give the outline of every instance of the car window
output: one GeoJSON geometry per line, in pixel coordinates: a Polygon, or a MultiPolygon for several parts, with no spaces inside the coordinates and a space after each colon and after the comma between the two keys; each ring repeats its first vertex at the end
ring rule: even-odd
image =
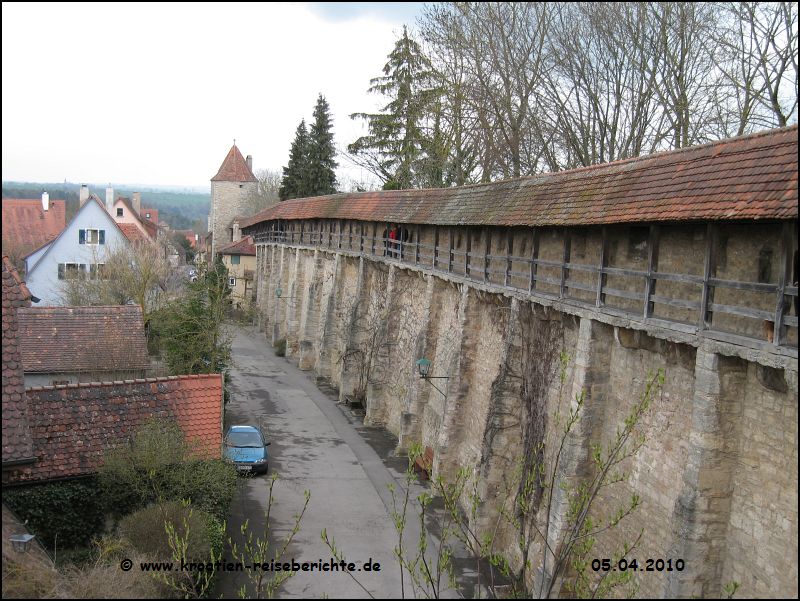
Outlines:
{"type": "Polygon", "coordinates": [[[256,432],[250,431],[241,431],[239,432],[230,432],[227,438],[227,443],[229,446],[240,447],[263,447],[263,442],[260,435],[256,432]]]}

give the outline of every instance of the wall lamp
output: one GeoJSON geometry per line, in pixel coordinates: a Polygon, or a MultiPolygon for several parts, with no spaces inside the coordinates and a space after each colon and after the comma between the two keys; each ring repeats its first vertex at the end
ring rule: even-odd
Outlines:
{"type": "Polygon", "coordinates": [[[444,379],[449,380],[449,376],[434,376],[430,375],[431,361],[424,357],[422,357],[415,362],[421,379],[427,380],[426,381],[446,398],[447,394],[429,380],[433,379],[444,379]]]}
{"type": "Polygon", "coordinates": [[[32,542],[36,535],[26,534],[17,534],[10,537],[14,551],[17,552],[23,553],[28,551],[32,542]]]}

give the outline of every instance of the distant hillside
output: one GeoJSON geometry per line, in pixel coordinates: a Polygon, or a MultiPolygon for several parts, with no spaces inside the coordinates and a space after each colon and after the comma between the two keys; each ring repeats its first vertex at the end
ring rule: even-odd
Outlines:
{"type": "MultiPolygon", "coordinates": [[[[194,229],[200,232],[205,231],[210,204],[210,193],[201,193],[195,188],[185,188],[186,192],[176,191],[180,188],[172,186],[168,189],[143,185],[134,187],[126,186],[114,187],[115,196],[131,197],[132,193],[137,191],[142,193],[142,206],[159,210],[159,219],[169,224],[172,229],[194,229]]],[[[60,183],[2,182],[2,198],[40,198],[43,191],[47,191],[52,199],[62,199],[67,201],[67,221],[77,212],[80,184],[60,183]]],[[[89,184],[89,190],[105,200],[105,185],[97,185],[89,184]]]]}

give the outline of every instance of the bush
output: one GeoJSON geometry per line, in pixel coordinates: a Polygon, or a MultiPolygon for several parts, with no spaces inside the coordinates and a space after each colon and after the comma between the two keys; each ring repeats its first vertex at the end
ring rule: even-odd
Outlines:
{"type": "Polygon", "coordinates": [[[283,358],[286,354],[286,340],[287,339],[283,338],[276,341],[273,346],[275,351],[276,355],[283,358]]]}
{"type": "Polygon", "coordinates": [[[3,502],[23,520],[27,520],[29,530],[51,551],[56,547],[64,549],[87,546],[93,537],[101,533],[104,528],[104,518],[107,505],[100,491],[98,480],[93,477],[7,488],[3,489],[3,502]]]}
{"type": "Polygon", "coordinates": [[[165,523],[171,522],[178,536],[182,538],[186,537],[186,525],[188,524],[188,543],[185,560],[190,561],[209,561],[213,552],[220,555],[224,536],[220,536],[221,522],[209,513],[177,501],[170,501],[159,504],[154,504],[129,515],[121,521],[118,531],[119,535],[130,543],[135,550],[151,557],[156,561],[165,561],[173,559],[173,554],[165,528],[165,523]]]}
{"type": "Polygon", "coordinates": [[[138,430],[130,444],[113,450],[106,454],[105,463],[101,471],[101,478],[106,492],[112,501],[123,501],[133,499],[136,507],[143,507],[153,502],[189,500],[198,509],[208,512],[220,520],[225,520],[238,482],[235,467],[221,459],[197,459],[195,447],[185,441],[181,430],[172,420],[151,420],[138,430]]]}

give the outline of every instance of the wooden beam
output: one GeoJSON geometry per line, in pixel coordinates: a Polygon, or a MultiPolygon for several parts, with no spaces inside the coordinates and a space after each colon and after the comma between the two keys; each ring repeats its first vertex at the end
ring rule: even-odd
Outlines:
{"type": "Polygon", "coordinates": [[[466,249],[465,258],[464,273],[465,277],[469,278],[470,274],[470,265],[471,243],[471,234],[472,228],[467,226],[466,231],[466,249]]]}
{"type": "Polygon", "coordinates": [[[490,260],[489,257],[491,249],[491,231],[489,227],[484,228],[485,240],[484,267],[484,282],[489,282],[489,264],[490,260]]]}
{"type": "Polygon", "coordinates": [[[599,261],[599,267],[597,283],[596,302],[596,307],[602,307],[605,303],[605,295],[603,292],[606,280],[606,276],[604,272],[608,261],[608,242],[607,227],[602,225],[601,234],[601,247],[599,261]]]}
{"type": "Polygon", "coordinates": [[[567,295],[568,264],[570,260],[571,248],[571,239],[570,230],[567,228],[562,228],[564,238],[561,270],[560,289],[559,294],[560,298],[565,298],[567,295]]]}
{"type": "Polygon", "coordinates": [[[791,278],[792,274],[791,255],[793,237],[792,224],[787,222],[783,224],[781,232],[780,249],[779,277],[775,311],[773,345],[778,346],[783,342],[784,334],[784,313],[787,307],[785,300],[785,295],[787,282],[787,278],[791,278]]]}
{"type": "Polygon", "coordinates": [[[438,260],[439,242],[439,230],[438,226],[434,226],[434,247],[432,255],[432,265],[433,269],[436,269],[438,260]]]}
{"type": "Polygon", "coordinates": [[[651,298],[655,291],[656,281],[652,275],[658,270],[658,249],[660,237],[660,227],[657,225],[651,225],[649,230],[648,247],[648,263],[647,274],[645,280],[645,299],[643,313],[643,317],[646,319],[652,316],[654,307],[651,298]]]}
{"type": "Polygon", "coordinates": [[[415,264],[419,264],[420,254],[420,235],[421,229],[419,223],[416,226],[415,238],[416,237],[415,260],[415,264]]]}
{"type": "Polygon", "coordinates": [[[377,233],[377,222],[373,222],[372,234],[371,253],[373,255],[375,255],[375,248],[377,233]]]}
{"type": "Polygon", "coordinates": [[[449,244],[448,261],[448,273],[452,273],[453,261],[454,237],[454,228],[449,226],[449,239],[448,246],[449,244]]]}
{"type": "Polygon", "coordinates": [[[539,227],[534,227],[532,231],[532,244],[529,283],[529,292],[533,292],[536,285],[537,264],[539,249],[539,227]]]}
{"type": "Polygon", "coordinates": [[[713,287],[708,280],[716,276],[716,261],[718,238],[718,225],[708,222],[706,234],[706,247],[704,261],[703,284],[698,325],[700,330],[709,329],[712,320],[709,316],[709,304],[713,302],[713,287]]]}
{"type": "Polygon", "coordinates": [[[506,267],[504,277],[504,286],[509,286],[510,273],[512,265],[513,245],[513,230],[509,226],[506,230],[506,267]]]}

